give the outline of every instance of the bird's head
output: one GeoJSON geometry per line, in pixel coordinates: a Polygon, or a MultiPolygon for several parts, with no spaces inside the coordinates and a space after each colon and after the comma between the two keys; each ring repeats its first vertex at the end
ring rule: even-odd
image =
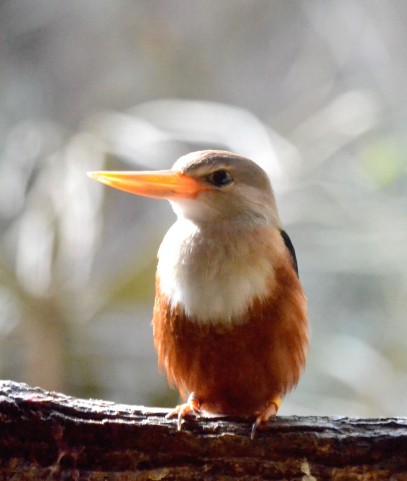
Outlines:
{"type": "Polygon", "coordinates": [[[90,172],[90,177],[105,184],[135,194],[169,200],[179,218],[186,218],[198,224],[209,222],[225,221],[240,222],[250,224],[268,224],[276,227],[280,226],[275,200],[268,176],[256,163],[244,157],[226,151],[206,150],[191,153],[179,158],[170,170],[142,172],[90,172]]]}

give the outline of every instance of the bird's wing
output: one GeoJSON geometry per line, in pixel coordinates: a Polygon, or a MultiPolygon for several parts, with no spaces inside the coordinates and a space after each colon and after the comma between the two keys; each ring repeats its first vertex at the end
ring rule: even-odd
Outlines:
{"type": "Polygon", "coordinates": [[[292,259],[293,265],[298,276],[298,265],[295,250],[291,240],[287,233],[283,230],[280,230],[281,235],[283,239],[285,245],[289,251],[292,259]]]}

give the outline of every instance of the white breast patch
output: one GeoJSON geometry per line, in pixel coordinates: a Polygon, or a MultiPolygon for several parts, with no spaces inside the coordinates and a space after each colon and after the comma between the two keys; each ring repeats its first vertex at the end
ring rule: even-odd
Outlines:
{"type": "Polygon", "coordinates": [[[254,298],[263,298],[270,294],[269,290],[273,283],[274,275],[272,245],[272,233],[275,229],[267,229],[266,235],[259,236],[258,232],[241,232],[232,234],[228,231],[223,233],[217,229],[213,232],[203,231],[190,221],[180,220],[173,225],[164,238],[159,251],[158,273],[161,291],[169,300],[171,306],[181,305],[188,316],[199,323],[218,323],[227,324],[246,321],[242,316],[254,298]]]}

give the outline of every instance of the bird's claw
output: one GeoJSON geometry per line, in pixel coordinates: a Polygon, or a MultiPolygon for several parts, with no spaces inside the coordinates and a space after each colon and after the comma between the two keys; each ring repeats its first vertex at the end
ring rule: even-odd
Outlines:
{"type": "Polygon", "coordinates": [[[197,398],[196,400],[194,393],[191,393],[188,398],[187,402],[177,406],[165,416],[168,419],[177,416],[177,430],[180,432],[183,418],[190,413],[199,414],[200,412],[200,406],[201,404],[197,398]]]}
{"type": "Polygon", "coordinates": [[[255,421],[252,426],[250,438],[254,440],[257,429],[260,425],[265,424],[271,417],[275,417],[282,402],[282,398],[278,396],[271,401],[262,411],[258,412],[255,421]]]}

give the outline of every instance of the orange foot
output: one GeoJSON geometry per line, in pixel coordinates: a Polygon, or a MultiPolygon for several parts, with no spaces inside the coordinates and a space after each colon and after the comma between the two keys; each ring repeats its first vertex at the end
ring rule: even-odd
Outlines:
{"type": "Polygon", "coordinates": [[[166,416],[167,419],[177,416],[178,419],[177,424],[177,428],[179,432],[181,429],[181,424],[184,417],[190,413],[200,414],[200,408],[201,404],[199,400],[195,398],[194,393],[191,393],[188,398],[187,402],[177,406],[171,411],[166,416]]]}
{"type": "Polygon", "coordinates": [[[270,418],[275,416],[282,402],[282,399],[279,395],[270,401],[263,410],[258,412],[256,419],[252,426],[251,436],[250,436],[253,441],[257,429],[261,424],[265,424],[270,418]]]}

